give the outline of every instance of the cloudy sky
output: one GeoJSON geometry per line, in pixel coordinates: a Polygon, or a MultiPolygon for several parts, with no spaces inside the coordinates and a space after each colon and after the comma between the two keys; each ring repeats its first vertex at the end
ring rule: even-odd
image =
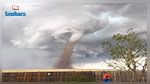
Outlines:
{"type": "MultiPolygon", "coordinates": [[[[132,27],[136,31],[143,35],[146,31],[146,13],[147,9],[146,4],[111,4],[113,3],[107,4],[70,4],[44,3],[30,3],[32,4],[23,3],[25,4],[17,3],[20,7],[20,11],[26,12],[28,16],[22,17],[9,17],[3,16],[3,68],[53,68],[60,56],[63,50],[64,45],[68,41],[73,41],[77,39],[77,38],[81,38],[74,48],[74,52],[72,56],[72,63],[75,68],[101,68],[103,60],[109,58],[109,56],[103,52],[100,42],[106,38],[110,38],[114,34],[120,33],[125,34],[128,29],[132,27]]],[[[12,3],[7,3],[3,5],[3,12],[10,10],[12,3]]],[[[103,66],[104,69],[107,66],[103,66]]]]}

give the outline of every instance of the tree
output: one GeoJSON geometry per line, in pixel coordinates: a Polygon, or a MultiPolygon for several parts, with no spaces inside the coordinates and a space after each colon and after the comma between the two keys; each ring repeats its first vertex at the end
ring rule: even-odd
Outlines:
{"type": "Polygon", "coordinates": [[[108,40],[109,39],[102,41],[104,42],[102,42],[104,50],[110,54],[113,60],[114,61],[108,62],[107,61],[108,65],[108,66],[113,67],[115,69],[120,70],[124,70],[129,69],[127,70],[134,72],[134,73],[139,69],[137,68],[142,67],[142,72],[145,72],[147,68],[146,65],[147,67],[147,59],[146,55],[147,49],[147,44],[145,40],[139,37],[138,33],[133,31],[131,30],[133,29],[130,29],[128,30],[126,35],[120,34],[113,35],[113,37],[112,38],[108,40]]]}

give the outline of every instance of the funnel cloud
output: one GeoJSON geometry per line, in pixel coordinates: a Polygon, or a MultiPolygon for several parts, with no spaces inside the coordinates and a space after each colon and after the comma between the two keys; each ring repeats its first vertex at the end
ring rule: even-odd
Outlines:
{"type": "Polygon", "coordinates": [[[63,53],[59,61],[58,60],[58,65],[57,63],[56,68],[72,68],[71,65],[71,56],[73,52],[74,47],[76,43],[77,42],[69,42],[65,45],[63,53]]]}

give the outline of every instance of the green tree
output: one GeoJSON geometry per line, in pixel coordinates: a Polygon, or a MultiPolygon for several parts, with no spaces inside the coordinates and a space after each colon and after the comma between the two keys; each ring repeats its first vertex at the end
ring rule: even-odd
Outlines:
{"type": "Polygon", "coordinates": [[[113,37],[112,38],[108,40],[109,39],[102,41],[104,42],[102,42],[104,50],[110,54],[113,60],[112,62],[107,62],[108,64],[108,66],[113,67],[115,69],[120,70],[124,70],[128,69],[129,71],[136,72],[140,66],[141,68],[142,66],[142,72],[145,72],[147,68],[146,65],[147,67],[146,61],[147,63],[146,51],[147,53],[147,44],[145,40],[139,37],[138,33],[133,31],[131,30],[133,29],[130,29],[128,30],[126,35],[120,34],[113,35],[113,37]]]}

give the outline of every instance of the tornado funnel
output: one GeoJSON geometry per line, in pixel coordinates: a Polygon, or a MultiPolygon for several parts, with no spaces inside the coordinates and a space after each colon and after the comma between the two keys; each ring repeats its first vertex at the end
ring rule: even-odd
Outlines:
{"type": "Polygon", "coordinates": [[[60,59],[59,60],[58,65],[57,63],[56,68],[72,68],[71,65],[71,58],[75,44],[77,43],[75,42],[69,42],[65,45],[63,53],[60,59]]]}

